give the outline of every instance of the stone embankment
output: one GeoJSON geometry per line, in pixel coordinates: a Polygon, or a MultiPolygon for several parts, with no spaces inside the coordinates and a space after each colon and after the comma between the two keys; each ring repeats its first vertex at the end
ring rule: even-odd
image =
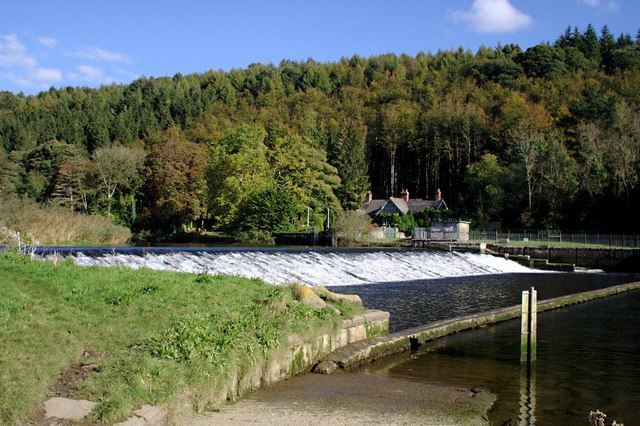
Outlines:
{"type": "Polygon", "coordinates": [[[446,251],[454,251],[484,253],[507,258],[528,267],[538,269],[567,272],[574,271],[576,267],[599,269],[622,272],[640,272],[640,248],[624,248],[606,247],[600,248],[580,247],[516,246],[505,243],[475,243],[432,241],[418,241],[413,243],[413,248],[425,248],[446,251]]]}
{"type": "Polygon", "coordinates": [[[511,259],[529,259],[532,267],[544,269],[544,265],[572,265],[576,267],[592,268],[615,271],[640,272],[640,248],[623,248],[607,247],[599,248],[577,247],[553,247],[547,246],[531,247],[513,246],[506,244],[487,244],[486,248],[500,255],[507,255],[511,259]]]}

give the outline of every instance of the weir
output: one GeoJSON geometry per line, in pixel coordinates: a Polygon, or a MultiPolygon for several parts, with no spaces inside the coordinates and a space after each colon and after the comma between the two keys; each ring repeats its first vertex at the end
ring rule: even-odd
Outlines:
{"type": "Polygon", "coordinates": [[[282,284],[296,282],[311,285],[339,286],[397,281],[404,281],[508,273],[532,272],[532,270],[511,260],[478,253],[446,252],[423,250],[402,250],[384,249],[380,250],[332,249],[261,249],[239,248],[143,248],[139,247],[105,248],[73,248],[52,247],[37,249],[36,254],[47,258],[58,257],[69,258],[78,264],[86,266],[96,265],[159,269],[194,273],[227,274],[261,279],[272,284],[282,284]]]}

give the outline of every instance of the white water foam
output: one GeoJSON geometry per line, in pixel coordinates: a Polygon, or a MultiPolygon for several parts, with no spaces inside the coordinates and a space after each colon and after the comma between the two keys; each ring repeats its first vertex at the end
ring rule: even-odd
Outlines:
{"type": "Polygon", "coordinates": [[[339,286],[382,282],[415,280],[502,273],[532,272],[532,270],[512,261],[490,255],[454,252],[450,253],[426,251],[365,251],[361,252],[319,251],[184,251],[175,251],[139,254],[113,252],[96,255],[79,252],[69,255],[77,264],[84,265],[122,266],[136,269],[143,268],[199,273],[238,275],[251,278],[259,278],[271,284],[282,284],[296,282],[313,285],[339,286]]]}

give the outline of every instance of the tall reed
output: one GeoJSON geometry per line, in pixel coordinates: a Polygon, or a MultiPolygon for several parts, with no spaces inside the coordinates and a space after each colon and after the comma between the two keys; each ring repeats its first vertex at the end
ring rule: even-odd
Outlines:
{"type": "Polygon", "coordinates": [[[50,206],[41,206],[32,200],[15,196],[0,198],[0,245],[16,246],[24,244],[61,244],[72,243],[95,244],[124,244],[132,237],[129,228],[111,223],[106,217],[76,213],[60,207],[50,206]]]}

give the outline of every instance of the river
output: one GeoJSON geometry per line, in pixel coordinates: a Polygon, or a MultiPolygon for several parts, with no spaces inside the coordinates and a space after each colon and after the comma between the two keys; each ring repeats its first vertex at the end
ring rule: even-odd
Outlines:
{"type": "Polygon", "coordinates": [[[528,425],[539,424],[586,425],[589,412],[598,409],[607,414],[609,422],[616,420],[627,425],[635,424],[640,416],[640,290],[550,312],[539,313],[537,359],[528,377],[519,359],[520,323],[515,320],[480,329],[454,334],[427,344],[418,351],[366,367],[362,372],[427,383],[441,383],[471,388],[478,387],[488,389],[497,395],[498,399],[489,413],[489,420],[496,425],[513,423],[528,425]]]}

